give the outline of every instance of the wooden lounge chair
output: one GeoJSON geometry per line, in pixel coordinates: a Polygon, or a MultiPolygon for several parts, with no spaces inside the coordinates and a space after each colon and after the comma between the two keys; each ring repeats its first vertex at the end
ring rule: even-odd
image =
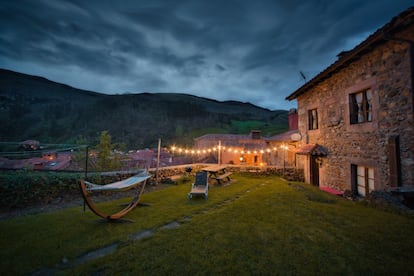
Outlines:
{"type": "Polygon", "coordinates": [[[134,209],[139,203],[141,195],[144,190],[146,183],[147,179],[151,177],[151,176],[146,169],[140,173],[136,175],[121,181],[116,182],[105,185],[100,185],[96,184],[83,180],[80,181],[80,187],[82,195],[86,203],[93,213],[101,217],[110,221],[113,220],[117,220],[121,218],[134,209]],[[136,194],[132,201],[128,204],[123,209],[118,212],[112,214],[108,214],[100,211],[92,201],[90,197],[93,192],[106,191],[125,191],[133,188],[136,188],[136,194]]]}
{"type": "Polygon", "coordinates": [[[190,200],[194,196],[203,196],[207,201],[208,197],[208,176],[207,172],[203,171],[201,172],[197,172],[195,177],[195,181],[192,185],[191,190],[188,194],[188,199],[190,200]]]}

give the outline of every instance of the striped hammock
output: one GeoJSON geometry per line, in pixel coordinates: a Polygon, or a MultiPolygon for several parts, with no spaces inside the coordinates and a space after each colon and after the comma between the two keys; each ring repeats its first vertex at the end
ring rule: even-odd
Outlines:
{"type": "Polygon", "coordinates": [[[97,191],[125,191],[133,188],[140,184],[142,182],[151,177],[151,173],[150,175],[147,171],[144,171],[139,174],[123,180],[104,185],[100,185],[85,181],[85,185],[88,192],[97,191]]]}

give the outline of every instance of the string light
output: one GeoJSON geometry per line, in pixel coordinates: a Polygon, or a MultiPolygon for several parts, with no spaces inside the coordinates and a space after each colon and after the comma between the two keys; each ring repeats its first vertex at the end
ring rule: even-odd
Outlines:
{"type": "Polygon", "coordinates": [[[281,145],[280,148],[283,149],[287,150],[288,148],[289,147],[285,145],[281,145]]]}
{"type": "Polygon", "coordinates": [[[239,149],[244,147],[242,145],[238,148],[221,146],[221,147],[217,146],[210,148],[184,148],[178,147],[174,145],[170,148],[173,153],[186,154],[199,154],[197,155],[204,154],[209,154],[213,152],[218,152],[216,151],[221,150],[223,152],[238,154],[242,154],[240,155],[246,154],[250,155],[251,154],[255,154],[255,155],[259,153],[262,154],[268,153],[269,154],[273,152],[277,152],[279,148],[284,150],[288,150],[289,149],[287,145],[282,145],[278,147],[269,148],[263,148],[247,150],[239,149]]]}

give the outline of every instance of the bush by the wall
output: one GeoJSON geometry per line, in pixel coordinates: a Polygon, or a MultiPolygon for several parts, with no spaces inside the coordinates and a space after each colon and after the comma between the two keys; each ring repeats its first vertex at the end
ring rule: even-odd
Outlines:
{"type": "Polygon", "coordinates": [[[26,207],[35,204],[47,203],[57,197],[63,197],[79,195],[79,188],[78,183],[82,176],[80,173],[67,173],[28,171],[3,171],[0,175],[0,209],[5,210],[26,207]]]}

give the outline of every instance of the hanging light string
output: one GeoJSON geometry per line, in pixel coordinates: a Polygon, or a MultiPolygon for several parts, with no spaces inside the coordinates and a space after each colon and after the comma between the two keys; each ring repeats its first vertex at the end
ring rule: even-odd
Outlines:
{"type": "Polygon", "coordinates": [[[241,146],[235,146],[231,147],[221,146],[222,147],[217,146],[205,148],[189,148],[174,146],[169,147],[170,152],[176,154],[183,154],[187,155],[189,154],[193,155],[197,154],[197,155],[214,153],[218,151],[218,150],[222,150],[222,152],[225,152],[237,154],[260,154],[276,152],[279,150],[277,149],[289,150],[289,147],[286,145],[282,145],[278,147],[274,147],[260,148],[245,150],[245,146],[239,145],[241,146]]]}

